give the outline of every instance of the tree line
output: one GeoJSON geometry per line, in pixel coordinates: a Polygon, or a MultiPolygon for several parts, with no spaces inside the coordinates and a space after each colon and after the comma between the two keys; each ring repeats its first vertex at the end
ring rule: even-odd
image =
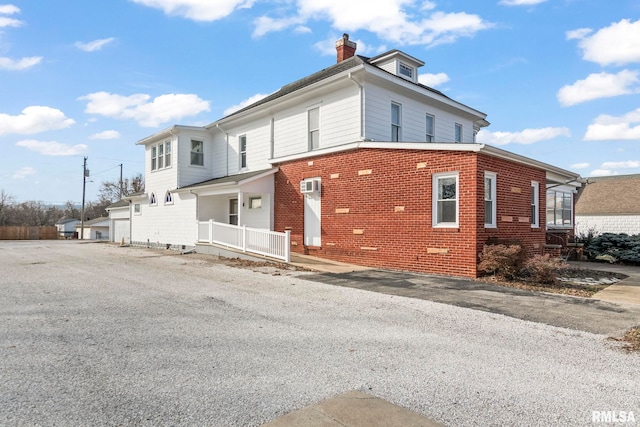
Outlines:
{"type": "MultiPolygon", "coordinates": [[[[71,201],[66,202],[63,206],[52,206],[39,201],[16,202],[14,196],[8,193],[4,189],[0,189],[0,226],[52,226],[62,219],[76,219],[81,220],[81,207],[71,201]]],[[[120,199],[120,181],[105,181],[101,183],[97,201],[85,202],[85,208],[84,221],[107,216],[106,207],[120,199]]],[[[140,174],[123,180],[123,196],[144,192],[144,177],[140,174]]]]}

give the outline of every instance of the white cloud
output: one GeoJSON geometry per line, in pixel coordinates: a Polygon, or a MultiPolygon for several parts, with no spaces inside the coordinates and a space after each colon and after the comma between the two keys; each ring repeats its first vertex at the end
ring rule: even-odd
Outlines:
{"type": "Polygon", "coordinates": [[[493,132],[486,130],[481,130],[477,135],[477,142],[494,145],[506,145],[511,143],[522,144],[531,144],[542,141],[553,139],[562,136],[569,137],[570,133],[569,129],[565,127],[545,127],[547,128],[531,129],[525,129],[519,132],[493,132]]]}
{"type": "Polygon", "coordinates": [[[238,104],[232,106],[224,110],[223,114],[226,116],[244,108],[270,95],[268,94],[263,94],[259,93],[255,95],[242,101],[238,104]]]}
{"type": "Polygon", "coordinates": [[[115,130],[107,130],[92,135],[91,134],[90,139],[95,140],[106,140],[117,139],[121,136],[119,132],[115,130]]]}
{"type": "Polygon", "coordinates": [[[608,162],[604,162],[601,166],[602,169],[623,169],[636,168],[640,168],[640,161],[636,161],[628,160],[629,161],[608,162]]]}
{"type": "Polygon", "coordinates": [[[82,154],[86,152],[88,148],[85,144],[70,145],[61,143],[55,141],[45,142],[47,141],[29,140],[24,140],[16,143],[17,146],[26,148],[31,151],[48,156],[70,156],[82,154]]]}
{"type": "Polygon", "coordinates": [[[0,113],[0,135],[9,134],[34,134],[46,131],[67,128],[76,122],[73,119],[67,118],[63,112],[54,108],[43,106],[31,106],[22,110],[20,115],[14,116],[0,113]]]}
{"type": "Polygon", "coordinates": [[[558,101],[564,106],[571,106],[583,102],[601,98],[618,96],[638,92],[638,87],[633,87],[640,83],[639,71],[622,70],[616,74],[612,74],[604,72],[591,74],[584,80],[579,80],[571,85],[567,85],[561,88],[557,94],[558,101]]]}
{"type": "Polygon", "coordinates": [[[576,163],[569,166],[573,169],[585,169],[591,166],[589,165],[591,164],[584,162],[582,163],[576,163]]]}
{"type": "Polygon", "coordinates": [[[610,170],[602,169],[595,169],[597,170],[593,170],[590,174],[590,176],[607,176],[616,175],[618,174],[610,170]]]}
{"type": "Polygon", "coordinates": [[[43,57],[26,57],[19,60],[15,60],[5,57],[0,57],[0,69],[13,70],[23,70],[34,66],[40,63],[43,57]]]}
{"type": "Polygon", "coordinates": [[[84,96],[77,99],[88,101],[85,112],[89,114],[95,114],[118,119],[133,119],[142,127],[156,127],[163,123],[198,114],[205,111],[210,111],[209,102],[201,99],[196,94],[169,94],[161,95],[151,100],[151,96],[146,94],[137,94],[126,96],[104,92],[96,92],[84,96]]]}
{"type": "Polygon", "coordinates": [[[583,140],[640,140],[640,108],[639,108],[619,117],[607,115],[601,115],[595,118],[593,122],[588,126],[583,140]]]}
{"type": "Polygon", "coordinates": [[[430,74],[420,74],[418,77],[418,81],[422,84],[431,87],[435,87],[442,84],[447,82],[450,80],[448,75],[444,73],[430,74]]]}
{"type": "Polygon", "coordinates": [[[502,0],[498,3],[505,6],[529,6],[538,4],[548,1],[546,0],[502,0]]]}
{"type": "Polygon", "coordinates": [[[106,45],[116,40],[113,36],[108,38],[95,40],[87,43],[79,42],[75,42],[75,46],[80,49],[87,52],[93,52],[102,49],[106,45]]]}
{"type": "MultiPolygon", "coordinates": [[[[24,24],[22,21],[4,16],[0,16],[0,28],[9,27],[18,27],[24,24]]],[[[10,15],[21,12],[20,9],[14,5],[8,4],[4,5],[0,4],[0,15],[10,15]]]]}
{"type": "Polygon", "coordinates": [[[293,26],[297,26],[312,20],[329,20],[332,27],[346,31],[368,30],[374,33],[380,38],[398,45],[423,45],[432,46],[456,41],[459,37],[471,37],[479,31],[490,28],[494,25],[485,21],[477,15],[462,12],[448,13],[433,10],[435,3],[429,2],[416,6],[414,0],[388,0],[372,2],[368,0],[299,0],[290,3],[292,9],[288,15],[280,9],[277,10],[283,15],[278,17],[262,16],[255,21],[256,27],[253,36],[260,36],[272,31],[280,31],[293,26]]]}
{"type": "Polygon", "coordinates": [[[595,62],[601,65],[622,65],[630,63],[640,62],[640,20],[632,22],[628,19],[622,19],[622,20],[607,27],[604,27],[588,37],[584,36],[579,43],[579,47],[583,50],[583,59],[589,61],[595,62]]]}
{"type": "Polygon", "coordinates": [[[131,0],[134,2],[146,6],[161,9],[165,14],[170,15],[181,16],[196,21],[214,21],[224,18],[234,12],[236,9],[252,7],[255,0],[217,0],[213,1],[209,0],[131,0]]]}
{"type": "Polygon", "coordinates": [[[20,10],[17,6],[9,4],[4,4],[6,5],[0,5],[0,14],[9,15],[20,12],[20,10]]]}
{"type": "Polygon", "coordinates": [[[576,39],[582,39],[593,32],[593,30],[589,28],[579,28],[581,29],[571,30],[566,32],[566,38],[567,40],[576,39]]]}
{"type": "Polygon", "coordinates": [[[36,174],[36,170],[34,168],[30,167],[22,167],[22,168],[16,171],[12,176],[13,179],[23,179],[29,176],[36,174]]]}

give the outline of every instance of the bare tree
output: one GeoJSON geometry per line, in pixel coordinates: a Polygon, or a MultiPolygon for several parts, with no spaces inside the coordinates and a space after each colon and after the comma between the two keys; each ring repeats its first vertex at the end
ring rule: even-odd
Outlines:
{"type": "Polygon", "coordinates": [[[5,190],[1,188],[0,193],[0,226],[8,225],[7,220],[9,216],[10,210],[14,200],[13,196],[5,192],[5,190]]]}
{"type": "MultiPolygon", "coordinates": [[[[109,204],[120,200],[120,181],[102,181],[99,192],[99,197],[100,203],[104,203],[109,202],[109,204]]],[[[123,179],[123,196],[143,192],[144,190],[144,179],[141,173],[129,178],[123,179]]]]}

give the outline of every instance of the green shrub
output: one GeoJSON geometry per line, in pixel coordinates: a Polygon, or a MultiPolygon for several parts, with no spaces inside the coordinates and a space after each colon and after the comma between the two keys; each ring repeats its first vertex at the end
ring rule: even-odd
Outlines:
{"type": "Polygon", "coordinates": [[[553,257],[548,254],[541,255],[537,254],[525,261],[522,273],[527,275],[532,280],[538,283],[547,284],[557,284],[557,271],[569,267],[562,259],[553,257]]]}
{"type": "Polygon", "coordinates": [[[479,256],[480,261],[478,265],[478,270],[483,273],[490,274],[509,280],[514,279],[520,272],[524,263],[524,252],[521,245],[488,244],[484,246],[482,253],[479,256]]]}
{"type": "Polygon", "coordinates": [[[590,260],[595,260],[597,256],[606,255],[610,255],[620,262],[625,264],[640,265],[640,235],[630,235],[623,233],[618,234],[608,233],[604,233],[594,237],[588,245],[585,245],[585,253],[590,260]]]}

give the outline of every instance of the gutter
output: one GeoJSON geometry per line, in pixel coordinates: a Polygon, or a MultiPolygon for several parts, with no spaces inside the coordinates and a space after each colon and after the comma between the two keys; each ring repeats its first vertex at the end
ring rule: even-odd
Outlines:
{"type": "Polygon", "coordinates": [[[366,120],[365,116],[365,112],[364,99],[365,94],[363,85],[354,78],[351,71],[347,75],[348,79],[350,80],[359,87],[360,107],[360,139],[364,141],[365,139],[365,132],[364,132],[366,120]]]}

